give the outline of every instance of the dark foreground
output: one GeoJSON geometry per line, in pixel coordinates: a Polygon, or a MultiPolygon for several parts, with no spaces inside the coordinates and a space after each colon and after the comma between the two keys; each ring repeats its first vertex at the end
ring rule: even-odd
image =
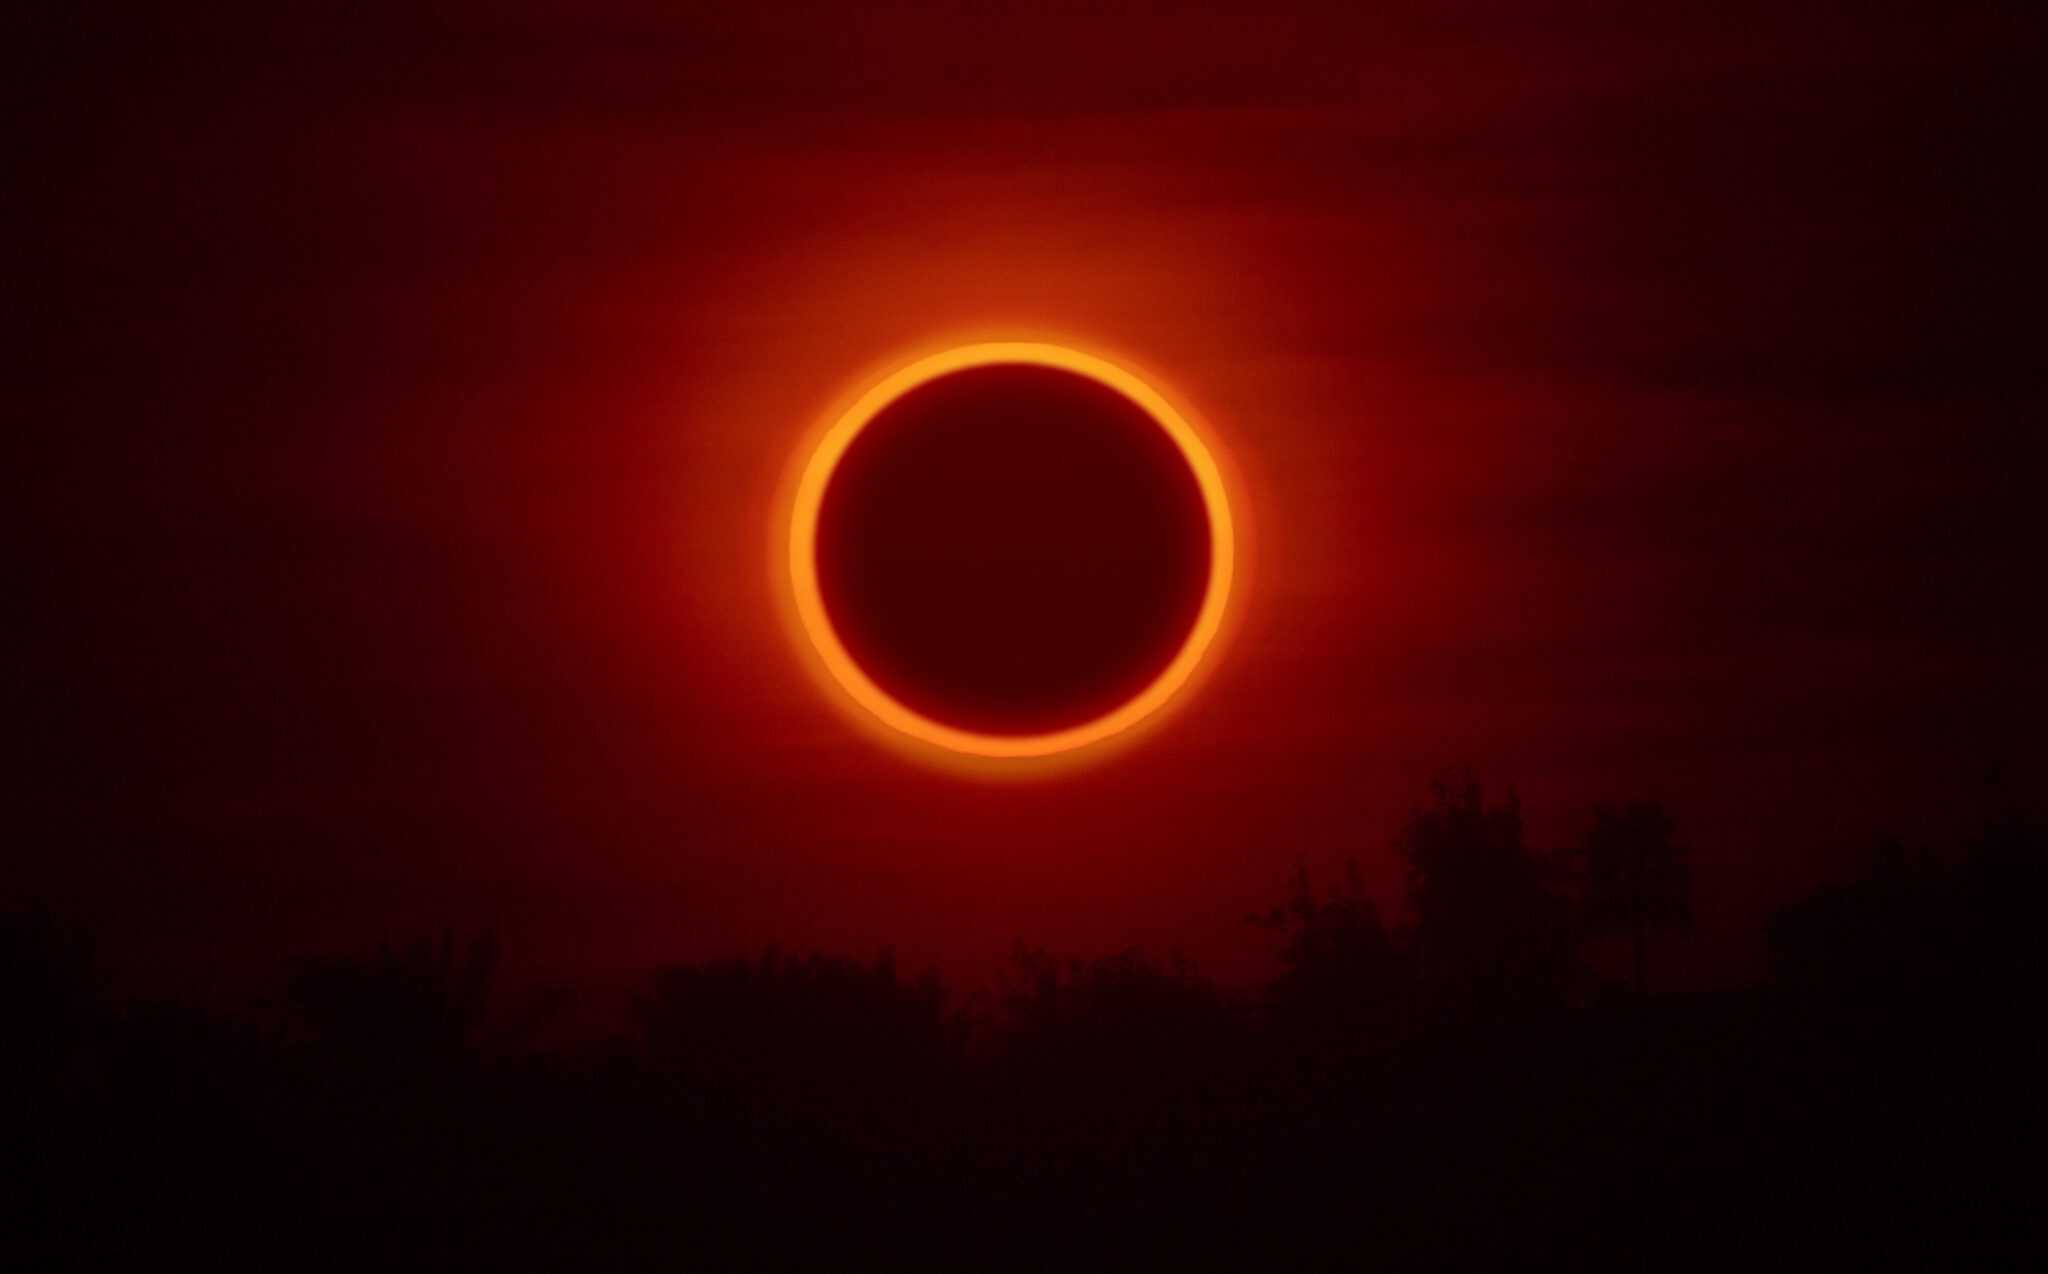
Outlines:
{"type": "Polygon", "coordinates": [[[583,1269],[869,1268],[1669,1267],[2007,1269],[2040,1266],[2041,909],[2048,881],[2038,836],[2007,831],[1945,865],[1893,856],[1860,883],[1814,896],[1773,920],[1773,979],[1752,991],[1712,997],[1648,996],[1527,964],[1532,949],[1500,950],[1480,974],[1417,931],[1388,932],[1359,895],[1302,893],[1268,918],[1286,945],[1286,973],[1253,1001],[1222,996],[1186,967],[1134,953],[1081,964],[1020,952],[1011,990],[996,1004],[954,1005],[934,979],[906,979],[887,961],[765,958],[663,971],[638,1001],[633,1028],[600,1045],[534,1045],[550,999],[487,995],[495,948],[438,944],[296,964],[276,1020],[232,1023],[165,1006],[111,1004],[93,988],[85,955],[61,924],[33,913],[10,924],[4,956],[12,1033],[10,1269],[154,1268],[183,1257],[215,1265],[583,1269]]]}

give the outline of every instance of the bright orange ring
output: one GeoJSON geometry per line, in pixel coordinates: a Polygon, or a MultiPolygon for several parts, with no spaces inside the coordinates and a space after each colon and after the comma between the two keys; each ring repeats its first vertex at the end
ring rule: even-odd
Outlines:
{"type": "Polygon", "coordinates": [[[963,346],[921,359],[884,378],[853,403],[823,435],[802,471],[795,494],[788,543],[788,565],[798,620],[832,679],[861,707],[900,733],[955,752],[990,758],[1040,757],[1081,748],[1126,731],[1163,706],[1189,679],[1221,629],[1233,577],[1234,531],[1223,475],[1200,435],[1162,395],[1131,373],[1101,358],[1057,345],[1034,342],[997,342],[963,346]],[[1187,637],[1163,671],[1139,693],[1102,716],[1058,731],[1027,735],[987,734],[955,728],[913,711],[882,690],[857,664],[832,627],[817,580],[816,536],[822,499],[836,465],[860,431],[884,408],[913,388],[954,371],[997,364],[1028,364],[1077,373],[1115,390],[1142,408],[1179,447],[1199,485],[1210,531],[1210,570],[1204,597],[1187,637]]]}

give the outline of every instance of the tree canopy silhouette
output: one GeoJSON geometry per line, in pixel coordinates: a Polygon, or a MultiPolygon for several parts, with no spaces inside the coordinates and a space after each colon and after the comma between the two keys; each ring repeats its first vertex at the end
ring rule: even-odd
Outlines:
{"type": "Polygon", "coordinates": [[[1384,924],[1374,900],[1364,890],[1356,860],[1347,861],[1343,885],[1320,894],[1312,887],[1306,868],[1298,869],[1289,898],[1269,911],[1246,917],[1253,924],[1285,936],[1279,954],[1283,970],[1268,990],[1268,1007],[1274,1025],[1299,1043],[1319,1051],[1385,1047],[1406,1033],[1414,1006],[1413,963],[1406,948],[1384,924]]]}
{"type": "Polygon", "coordinates": [[[1440,777],[1432,786],[1433,803],[1413,815],[1397,838],[1397,849],[1407,862],[1409,894],[1415,917],[1414,946],[1420,977],[1445,1011],[1484,1016],[1559,999],[1567,988],[1572,962],[1565,899],[1548,887],[1546,867],[1525,847],[1520,803],[1513,793],[1490,805],[1476,776],[1461,769],[1440,777]]]}

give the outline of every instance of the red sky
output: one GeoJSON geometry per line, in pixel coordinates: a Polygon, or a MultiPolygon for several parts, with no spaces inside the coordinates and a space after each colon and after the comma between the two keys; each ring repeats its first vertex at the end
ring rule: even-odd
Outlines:
{"type": "Polygon", "coordinates": [[[1407,17],[1255,6],[1023,6],[967,17],[949,7],[741,5],[619,11],[218,13],[138,28],[59,16],[19,32],[27,336],[14,342],[21,616],[8,633],[22,844],[4,879],[91,922],[117,970],[187,985],[302,951],[495,922],[529,966],[608,970],[777,942],[986,969],[1017,939],[1075,953],[1176,944],[1226,978],[1260,972],[1270,938],[1242,923],[1303,863],[1328,878],[1352,855],[1389,906],[1400,896],[1392,832],[1446,764],[1521,791],[1538,845],[1565,844],[1598,800],[1663,798],[1696,851],[1701,931],[1670,956],[1674,979],[1709,984],[1750,968],[1763,909],[1848,869],[1874,832],[1950,837],[2007,784],[2039,776],[2044,613],[2028,543],[2042,458],[2037,314],[2043,191],[2026,109],[2037,20],[1985,9],[1420,5],[1407,17]],[[950,339],[1057,337],[1150,369],[1210,423],[1241,469],[1252,535],[1241,624],[1200,692],[1138,749],[1050,782],[987,785],[913,765],[847,727],[792,657],[769,570],[775,497],[804,430],[869,376],[950,339]]]}

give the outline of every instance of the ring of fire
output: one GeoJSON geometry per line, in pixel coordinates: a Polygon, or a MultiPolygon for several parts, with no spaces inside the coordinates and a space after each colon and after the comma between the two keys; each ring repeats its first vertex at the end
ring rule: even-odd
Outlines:
{"type": "Polygon", "coordinates": [[[859,708],[899,734],[956,753],[985,758],[1039,758],[1080,749],[1123,733],[1160,710],[1190,679],[1220,632],[1232,586],[1235,536],[1223,472],[1198,432],[1163,395],[1132,373],[1105,359],[1064,346],[1035,342],[997,342],[958,347],[911,363],[873,385],[826,429],[804,465],[795,491],[787,544],[787,565],[797,620],[829,677],[859,708]],[[865,426],[900,396],[939,377],[974,368],[1018,364],[1056,369],[1078,375],[1111,389],[1138,406],[1175,444],[1198,485],[1209,532],[1209,568],[1201,604],[1185,637],[1165,667],[1144,688],[1108,712],[1071,727],[1035,734],[993,734],[959,728],[914,711],[889,694],[859,665],[835,630],[820,587],[817,535],[825,493],[841,458],[865,426]]]}

